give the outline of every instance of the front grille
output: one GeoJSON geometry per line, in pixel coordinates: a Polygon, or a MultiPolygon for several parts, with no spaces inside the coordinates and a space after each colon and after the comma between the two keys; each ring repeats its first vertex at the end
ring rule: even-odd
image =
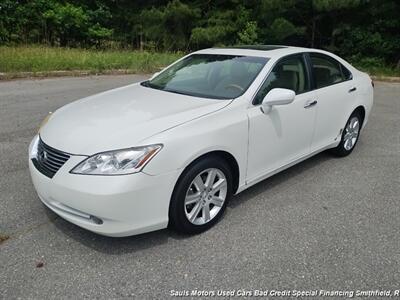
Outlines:
{"type": "Polygon", "coordinates": [[[64,164],[70,157],[70,155],[66,153],[53,148],[47,145],[40,139],[38,143],[38,149],[36,158],[32,159],[32,161],[35,166],[41,173],[50,178],[52,178],[56,173],[64,164]]]}

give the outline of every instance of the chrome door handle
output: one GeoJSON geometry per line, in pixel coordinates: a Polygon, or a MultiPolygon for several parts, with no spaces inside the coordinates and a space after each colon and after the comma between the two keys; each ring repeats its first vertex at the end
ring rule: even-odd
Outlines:
{"type": "Polygon", "coordinates": [[[313,106],[317,104],[317,100],[314,100],[314,101],[307,103],[306,104],[304,107],[304,108],[308,108],[313,106]]]}
{"type": "Polygon", "coordinates": [[[355,91],[358,89],[356,87],[352,87],[351,90],[350,88],[348,92],[350,93],[355,91]]]}

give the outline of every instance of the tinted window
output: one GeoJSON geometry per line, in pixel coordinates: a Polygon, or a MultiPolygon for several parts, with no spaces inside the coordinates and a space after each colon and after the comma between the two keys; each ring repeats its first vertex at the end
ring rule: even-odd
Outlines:
{"type": "Polygon", "coordinates": [[[296,92],[296,95],[310,90],[309,82],[307,76],[305,64],[302,56],[295,56],[293,57],[285,58],[278,62],[272,70],[258,92],[253,103],[256,104],[260,104],[269,91],[274,88],[283,88],[290,89],[296,92]]]}
{"type": "Polygon", "coordinates": [[[347,80],[351,78],[351,73],[343,66],[339,62],[332,58],[325,55],[319,54],[310,54],[312,65],[314,77],[315,84],[316,88],[319,88],[331,85],[347,80]]]}
{"type": "Polygon", "coordinates": [[[350,71],[342,65],[341,64],[341,69],[345,80],[349,80],[352,79],[352,75],[350,71]]]}
{"type": "Polygon", "coordinates": [[[218,99],[230,99],[238,97],[244,93],[259,73],[269,59],[262,57],[253,57],[243,56],[223,55],[195,54],[186,58],[175,64],[151,80],[143,82],[142,85],[148,87],[181,94],[218,99]]]}

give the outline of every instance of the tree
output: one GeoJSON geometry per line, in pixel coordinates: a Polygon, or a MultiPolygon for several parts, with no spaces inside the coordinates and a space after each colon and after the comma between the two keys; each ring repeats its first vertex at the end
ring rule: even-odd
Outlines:
{"type": "Polygon", "coordinates": [[[352,60],[364,60],[369,64],[400,64],[400,2],[395,0],[206,0],[54,0],[0,0],[0,44],[17,43],[49,43],[56,45],[75,47],[105,47],[110,44],[125,47],[176,51],[177,50],[189,51],[207,47],[240,44],[284,44],[313,47],[327,49],[352,60]]]}
{"type": "Polygon", "coordinates": [[[238,43],[241,44],[255,44],[257,41],[258,37],[257,32],[258,28],[257,27],[257,23],[253,21],[250,21],[246,23],[246,27],[241,31],[238,34],[238,43]]]}
{"type": "Polygon", "coordinates": [[[195,23],[199,17],[199,13],[198,9],[192,9],[187,5],[182,3],[178,0],[170,1],[167,6],[158,8],[152,7],[151,9],[145,10],[141,13],[140,18],[142,24],[143,33],[146,39],[152,40],[156,45],[158,47],[162,46],[163,49],[170,50],[187,50],[189,42],[191,31],[195,23]]]}

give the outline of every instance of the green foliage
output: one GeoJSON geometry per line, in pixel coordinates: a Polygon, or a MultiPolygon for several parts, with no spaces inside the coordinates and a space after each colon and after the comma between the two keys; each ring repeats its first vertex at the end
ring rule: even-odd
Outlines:
{"type": "Polygon", "coordinates": [[[300,34],[303,32],[301,28],[298,28],[289,21],[283,18],[276,18],[272,23],[268,31],[268,37],[269,35],[271,41],[278,43],[281,41],[283,41],[287,38],[296,34],[300,34]]]}
{"type": "Polygon", "coordinates": [[[107,0],[0,0],[0,44],[6,45],[25,44],[41,44],[57,46],[92,48],[130,48],[154,51],[189,51],[217,45],[250,44],[285,44],[301,46],[308,46],[330,50],[346,58],[362,57],[375,58],[387,65],[400,65],[400,1],[394,0],[219,0],[212,1],[188,0],[151,0],[145,1],[107,0]]]}
{"type": "Polygon", "coordinates": [[[314,8],[318,11],[330,11],[335,10],[352,8],[356,7],[360,4],[360,0],[312,0],[312,4],[314,8]]]}
{"type": "Polygon", "coordinates": [[[147,39],[154,42],[158,45],[161,45],[162,40],[165,33],[165,29],[163,25],[164,13],[162,10],[154,8],[142,11],[139,17],[141,21],[140,25],[141,31],[140,29],[140,34],[144,34],[147,39]]]}
{"type": "Polygon", "coordinates": [[[146,41],[154,42],[157,49],[158,47],[166,50],[181,49],[187,49],[191,32],[195,22],[199,17],[199,10],[195,9],[191,9],[188,5],[182,3],[178,0],[173,0],[164,7],[154,8],[156,7],[142,11],[140,15],[141,25],[142,32],[146,41]]]}
{"type": "Polygon", "coordinates": [[[163,38],[163,43],[164,49],[170,50],[173,49],[187,49],[188,44],[192,28],[199,17],[199,12],[197,9],[193,9],[187,5],[182,3],[178,0],[174,0],[168,4],[165,9],[164,14],[163,24],[165,28],[166,33],[163,38]]]}
{"type": "Polygon", "coordinates": [[[102,27],[97,23],[91,27],[89,27],[88,32],[88,36],[94,40],[94,41],[101,40],[111,37],[113,30],[102,27]]]}
{"type": "Polygon", "coordinates": [[[211,26],[209,27],[198,27],[193,29],[192,32],[191,39],[191,43],[197,47],[195,48],[200,48],[211,47],[216,44],[221,43],[226,32],[225,28],[222,26],[211,26]]]}
{"type": "Polygon", "coordinates": [[[235,11],[231,10],[224,11],[212,11],[207,13],[207,18],[205,22],[201,22],[199,27],[194,28],[192,31],[191,41],[193,45],[197,48],[210,47],[216,44],[222,44],[226,43],[231,44],[236,41],[232,39],[235,37],[236,28],[235,19],[235,11]]]}
{"type": "Polygon", "coordinates": [[[251,44],[256,44],[257,42],[258,37],[257,32],[257,23],[253,21],[249,21],[251,22],[247,22],[245,28],[241,31],[238,34],[238,44],[242,44],[246,45],[251,44]]]}
{"type": "Polygon", "coordinates": [[[0,46],[0,68],[1,72],[9,73],[18,72],[43,72],[61,70],[85,70],[93,72],[102,72],[107,70],[124,69],[136,73],[145,73],[154,72],[167,65],[182,56],[182,53],[172,52],[156,53],[152,52],[140,51],[109,50],[105,51],[68,48],[54,48],[39,46],[26,46],[12,47],[0,46]]]}
{"type": "Polygon", "coordinates": [[[353,55],[355,56],[349,57],[349,61],[356,67],[361,70],[375,76],[391,76],[400,77],[400,69],[394,65],[387,65],[384,59],[375,57],[362,57],[359,55],[353,55]]]}
{"type": "Polygon", "coordinates": [[[69,3],[63,4],[56,3],[54,7],[44,12],[43,17],[46,23],[59,37],[61,46],[66,46],[68,42],[76,42],[84,38],[88,25],[88,15],[84,11],[82,7],[75,6],[69,3]]]}
{"type": "Polygon", "coordinates": [[[87,8],[84,4],[78,5],[68,2],[53,0],[33,0],[19,3],[19,1],[2,0],[0,4],[0,42],[29,43],[36,43],[45,42],[53,45],[57,44],[63,46],[69,45],[74,46],[82,45],[87,43],[98,44],[105,39],[110,38],[113,32],[113,28],[107,28],[101,25],[105,21],[110,17],[108,8],[104,6],[100,6],[92,10],[87,8]]]}

